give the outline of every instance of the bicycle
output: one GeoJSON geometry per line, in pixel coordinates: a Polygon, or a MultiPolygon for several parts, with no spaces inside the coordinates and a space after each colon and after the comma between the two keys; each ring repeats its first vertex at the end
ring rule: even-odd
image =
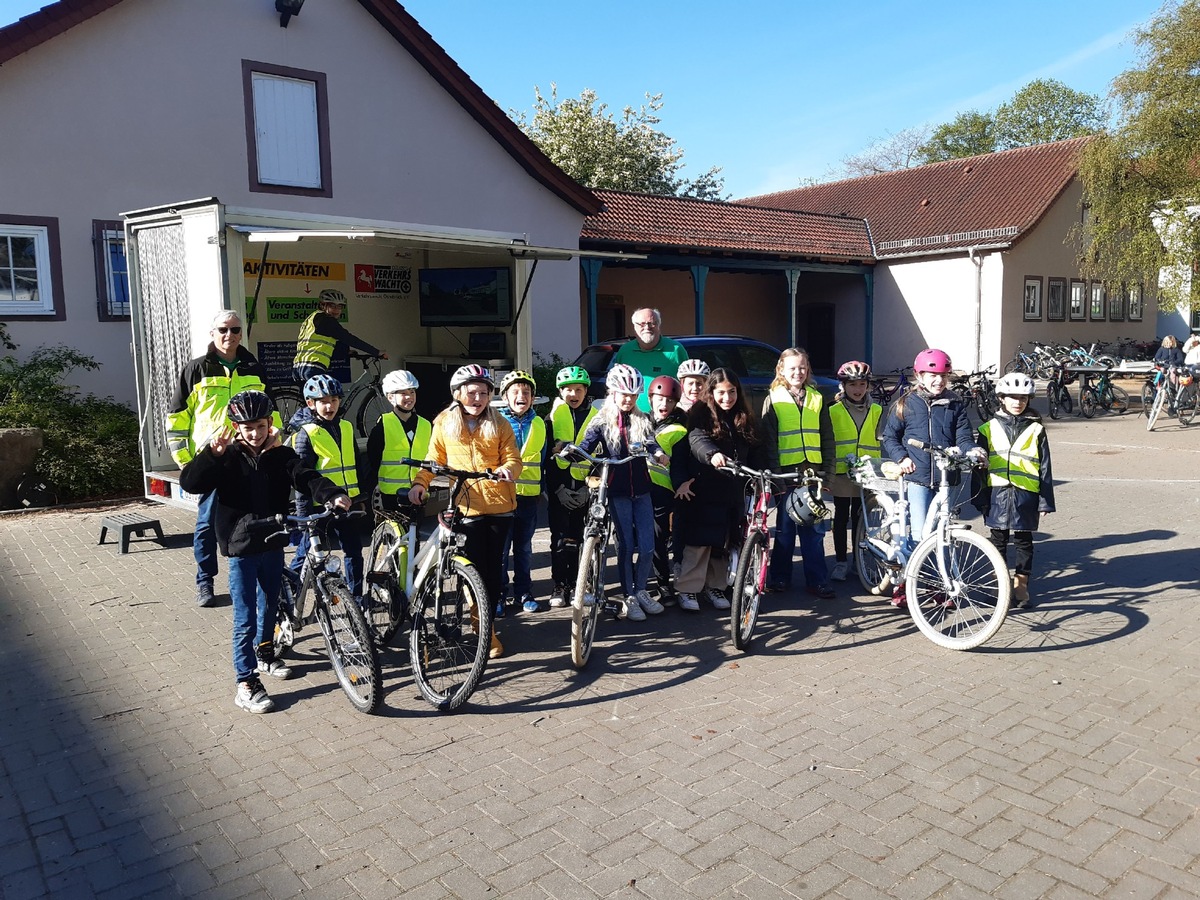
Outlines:
{"type": "MultiPolygon", "coordinates": [[[[285,569],[281,586],[279,615],[274,637],[276,655],[281,656],[293,646],[297,636],[314,617],[324,640],[328,656],[338,682],[354,707],[361,712],[374,713],[382,701],[382,679],[380,663],[364,614],[341,575],[341,561],[331,554],[326,528],[333,509],[326,509],[309,516],[279,515],[251,522],[249,527],[270,523],[282,527],[285,535],[289,525],[297,526],[311,537],[299,577],[285,569]]],[[[344,514],[350,519],[366,516],[362,511],[344,514]]]]}
{"type": "Polygon", "coordinates": [[[1058,419],[1061,414],[1071,414],[1073,407],[1073,401],[1066,386],[1076,379],[1068,370],[1066,363],[1057,366],[1047,383],[1046,387],[1049,412],[1052,419],[1058,419]]]}
{"type": "Polygon", "coordinates": [[[1097,396],[1099,407],[1106,412],[1115,412],[1119,415],[1123,415],[1128,410],[1129,404],[1129,395],[1124,389],[1114,384],[1111,371],[1105,371],[1100,376],[1094,388],[1097,396]]]}
{"type": "Polygon", "coordinates": [[[457,503],[470,480],[497,479],[496,473],[459,470],[438,463],[404,458],[401,463],[455,479],[446,509],[439,513],[436,529],[417,550],[417,517],[385,518],[375,526],[368,554],[367,601],[369,627],[382,646],[389,643],[406,619],[409,623],[409,657],[414,679],[423,698],[441,712],[457,710],[469,699],[483,676],[489,657],[494,611],[481,575],[474,564],[460,554],[467,539],[461,528],[465,517],[457,503]]]}
{"type": "Polygon", "coordinates": [[[1164,408],[1176,415],[1181,426],[1188,427],[1194,420],[1200,400],[1192,371],[1188,366],[1167,367],[1156,366],[1154,373],[1142,387],[1142,410],[1147,419],[1146,431],[1152,431],[1164,408]]]}
{"type": "Polygon", "coordinates": [[[989,541],[960,522],[951,495],[951,472],[969,472],[977,463],[954,448],[939,448],[910,438],[908,444],[929,451],[938,471],[938,488],[928,511],[924,532],[913,547],[908,509],[898,467],[893,463],[872,458],[847,457],[849,476],[860,485],[864,504],[856,553],[872,557],[880,577],[876,593],[889,583],[904,584],[909,612],[919,630],[939,647],[966,651],[980,646],[997,633],[1008,614],[1012,585],[1005,560],[989,541]],[[868,501],[872,503],[873,516],[867,517],[868,501]]]}
{"type": "Polygon", "coordinates": [[[986,422],[994,415],[999,406],[991,376],[995,374],[995,366],[991,366],[984,370],[967,374],[953,379],[949,387],[961,397],[965,405],[974,405],[982,423],[986,422]]]}
{"type": "MultiPolygon", "coordinates": [[[[351,350],[349,356],[351,360],[357,360],[363,363],[363,371],[358,377],[344,386],[344,393],[340,406],[341,417],[354,422],[360,435],[367,436],[382,415],[390,410],[391,406],[382,391],[381,357],[361,353],[351,350]]],[[[280,415],[285,431],[294,413],[305,406],[301,385],[280,385],[269,389],[269,393],[280,415]]]]}
{"type": "Polygon", "coordinates": [[[1042,370],[1041,362],[1034,354],[1026,352],[1021,344],[1014,351],[1013,357],[1005,364],[1002,374],[1008,374],[1014,371],[1023,373],[1032,377],[1040,377],[1042,370]]]}
{"type": "Polygon", "coordinates": [[[904,396],[913,385],[908,376],[912,371],[912,367],[903,367],[891,370],[887,375],[871,377],[870,396],[878,402],[886,410],[893,401],[904,396]],[[897,379],[894,384],[889,384],[892,377],[897,379]]]}

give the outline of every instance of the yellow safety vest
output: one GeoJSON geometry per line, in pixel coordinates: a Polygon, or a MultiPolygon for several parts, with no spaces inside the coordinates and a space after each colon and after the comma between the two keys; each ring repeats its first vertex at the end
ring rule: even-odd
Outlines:
{"type": "Polygon", "coordinates": [[[336,441],[321,425],[315,422],[306,423],[303,428],[317,457],[317,471],[338,486],[345,488],[347,495],[353,498],[359,494],[355,461],[355,440],[352,425],[343,419],[339,421],[340,441],[336,441]]]}
{"type": "Polygon", "coordinates": [[[849,453],[859,457],[881,457],[881,449],[877,434],[877,428],[882,412],[881,406],[875,402],[870,404],[861,429],[857,428],[853,418],[841,401],[832,405],[830,409],[830,418],[836,447],[835,454],[837,474],[846,474],[848,470],[846,457],[849,453]]]}
{"type": "MultiPolygon", "coordinates": [[[[673,448],[680,440],[686,436],[687,430],[682,424],[672,423],[662,427],[656,434],[656,441],[670,461],[673,453],[673,448]]],[[[664,466],[650,460],[648,466],[652,482],[668,490],[673,490],[669,464],[664,466]]]]}
{"type": "Polygon", "coordinates": [[[328,370],[337,341],[331,337],[315,333],[315,318],[320,314],[319,310],[312,313],[302,324],[297,341],[293,365],[297,366],[306,365],[316,365],[328,370]]]}
{"type": "Polygon", "coordinates": [[[822,461],[820,441],[820,413],[823,403],[822,394],[810,385],[806,385],[803,408],[798,407],[795,400],[786,387],[781,385],[769,392],[778,423],[778,439],[779,461],[781,467],[797,466],[806,462],[819,465],[822,461]]]}
{"type": "Polygon", "coordinates": [[[521,449],[522,467],[520,475],[516,482],[516,492],[518,496],[538,496],[541,492],[542,466],[542,457],[546,442],[546,426],[544,420],[534,415],[530,424],[528,433],[521,449]]]}
{"type": "MultiPolygon", "coordinates": [[[[193,459],[198,451],[208,444],[212,437],[229,424],[227,409],[230,397],[247,390],[266,391],[266,386],[258,375],[241,375],[235,368],[220,375],[205,376],[196,382],[186,400],[186,408],[176,413],[168,413],[165,419],[168,448],[176,464],[181,468],[193,459]]],[[[273,411],[271,418],[272,424],[278,428],[282,426],[278,411],[273,411]]]]}
{"type": "MultiPolygon", "coordinates": [[[[578,444],[582,439],[588,426],[597,413],[592,407],[576,433],[572,412],[568,404],[564,402],[553,409],[551,416],[552,434],[555,441],[578,444]]],[[[560,458],[555,458],[560,469],[569,469],[571,477],[577,481],[583,481],[587,476],[591,467],[589,463],[570,463],[560,458]]]]}
{"type": "Polygon", "coordinates": [[[384,429],[384,445],[378,472],[378,486],[381,494],[407,493],[412,486],[412,478],[416,471],[415,467],[404,465],[399,461],[405,458],[427,460],[432,431],[432,423],[417,414],[414,438],[410,445],[405,426],[394,411],[381,416],[384,429]]]}
{"type": "Polygon", "coordinates": [[[1040,492],[1040,464],[1038,440],[1044,429],[1040,423],[1034,422],[1027,426],[1010,445],[1005,429],[1001,427],[992,428],[993,422],[989,421],[979,428],[987,441],[989,454],[988,475],[989,486],[996,487],[1011,484],[1016,487],[1036,494],[1040,492]]]}

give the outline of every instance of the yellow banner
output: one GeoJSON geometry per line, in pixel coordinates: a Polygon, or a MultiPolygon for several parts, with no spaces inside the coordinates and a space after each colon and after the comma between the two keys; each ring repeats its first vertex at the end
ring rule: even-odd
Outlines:
{"type": "MultiPolygon", "coordinates": [[[[340,281],[345,281],[345,263],[281,260],[268,260],[263,265],[263,279],[276,278],[274,279],[340,281]]],[[[258,278],[261,260],[245,259],[243,268],[245,278],[258,278]]]]}

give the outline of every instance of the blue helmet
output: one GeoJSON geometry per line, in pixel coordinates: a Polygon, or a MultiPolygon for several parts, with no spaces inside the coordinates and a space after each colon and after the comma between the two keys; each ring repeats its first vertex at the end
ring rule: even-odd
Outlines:
{"type": "Polygon", "coordinates": [[[339,380],[330,375],[324,373],[311,376],[304,384],[303,395],[305,399],[318,399],[322,397],[329,396],[341,398],[343,394],[343,388],[339,380]]]}

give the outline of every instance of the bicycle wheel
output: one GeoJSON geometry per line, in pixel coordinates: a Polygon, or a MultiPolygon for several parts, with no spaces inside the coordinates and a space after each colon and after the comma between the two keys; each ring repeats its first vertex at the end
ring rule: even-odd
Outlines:
{"type": "Polygon", "coordinates": [[[277,613],[277,620],[273,638],[274,649],[276,658],[281,658],[290,651],[294,644],[296,632],[300,624],[299,620],[296,616],[296,599],[292,581],[285,570],[281,583],[277,613]]]}
{"type": "Polygon", "coordinates": [[[441,712],[453,711],[463,705],[475,690],[487,664],[491,638],[493,609],[481,576],[474,566],[461,558],[453,558],[448,565],[447,576],[441,583],[439,595],[437,572],[432,572],[422,585],[415,600],[410,635],[410,660],[414,678],[422,696],[441,712]]]}
{"type": "Polygon", "coordinates": [[[1152,431],[1164,407],[1169,389],[1165,384],[1157,390],[1148,415],[1146,427],[1147,431],[1152,431]]]}
{"type": "Polygon", "coordinates": [[[950,531],[942,562],[949,580],[948,586],[942,579],[937,535],[931,535],[919,544],[909,561],[907,569],[906,591],[910,613],[919,630],[938,646],[955,650],[969,650],[982,645],[999,630],[1007,614],[1011,597],[1011,583],[1006,563],[994,546],[982,536],[964,528],[955,528],[950,531]]]}
{"type": "Polygon", "coordinates": [[[53,506],[58,503],[58,497],[53,487],[45,480],[33,473],[28,473],[21,478],[16,488],[16,499],[21,508],[43,508],[53,506]]]}
{"type": "Polygon", "coordinates": [[[1155,396],[1155,386],[1152,381],[1148,381],[1143,384],[1140,392],[1141,402],[1141,413],[1143,417],[1148,417],[1154,402],[1155,396]]]}
{"type": "Polygon", "coordinates": [[[281,418],[282,429],[286,434],[289,421],[297,410],[305,406],[300,387],[293,385],[271,387],[268,392],[281,418]]]}
{"type": "Polygon", "coordinates": [[[592,647],[600,610],[604,603],[604,544],[599,536],[590,535],[586,539],[580,554],[575,589],[572,601],[571,652],[572,664],[580,670],[587,664],[592,647]]]}
{"type": "Polygon", "coordinates": [[[1080,411],[1085,418],[1093,418],[1100,405],[1099,397],[1093,388],[1089,387],[1081,390],[1079,399],[1080,405],[1080,411]]]}
{"type": "Polygon", "coordinates": [[[885,494],[877,494],[866,501],[854,532],[853,541],[855,565],[860,582],[866,590],[875,595],[885,592],[891,585],[890,572],[867,544],[868,537],[872,536],[885,541],[890,540],[890,534],[880,533],[884,523],[890,519],[893,511],[891,498],[885,494]]]}
{"type": "Polygon", "coordinates": [[[1060,389],[1058,383],[1052,380],[1047,386],[1047,397],[1049,414],[1052,419],[1058,419],[1062,413],[1060,406],[1060,389]]]}
{"type": "Polygon", "coordinates": [[[1060,408],[1064,414],[1070,414],[1074,408],[1074,402],[1068,388],[1064,385],[1060,385],[1058,389],[1059,395],[1058,403],[1060,408]]]}
{"type": "Polygon", "coordinates": [[[1177,416],[1181,426],[1187,427],[1192,423],[1196,415],[1198,405],[1200,405],[1200,394],[1195,383],[1183,388],[1177,401],[1177,416]]]}
{"type": "Polygon", "coordinates": [[[388,646],[398,629],[402,619],[404,597],[402,588],[405,573],[397,571],[396,549],[406,538],[396,522],[384,519],[374,528],[367,557],[367,570],[365,608],[366,618],[378,646],[388,646]]]}
{"type": "Polygon", "coordinates": [[[767,548],[766,537],[761,531],[753,530],[748,535],[742,547],[731,595],[730,625],[733,644],[738,650],[745,651],[749,649],[759,612],[767,558],[767,548]]]}
{"type": "Polygon", "coordinates": [[[324,596],[317,603],[316,615],[336,678],[353,706],[360,712],[374,713],[382,701],[382,678],[379,660],[369,627],[362,611],[343,579],[330,573],[322,573],[320,594],[324,596]]]}
{"type": "Polygon", "coordinates": [[[1122,415],[1129,409],[1129,395],[1125,390],[1116,385],[1108,384],[1100,394],[1100,404],[1107,411],[1122,415]]]}
{"type": "Polygon", "coordinates": [[[378,388],[371,386],[366,398],[362,403],[359,409],[357,421],[359,435],[368,436],[381,417],[391,410],[391,405],[378,388]]]}

